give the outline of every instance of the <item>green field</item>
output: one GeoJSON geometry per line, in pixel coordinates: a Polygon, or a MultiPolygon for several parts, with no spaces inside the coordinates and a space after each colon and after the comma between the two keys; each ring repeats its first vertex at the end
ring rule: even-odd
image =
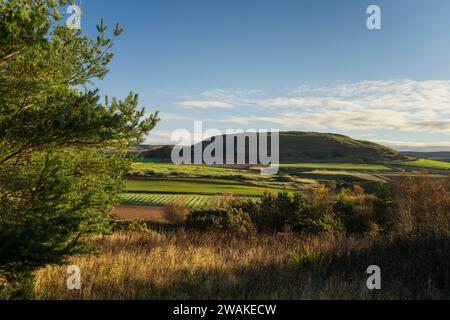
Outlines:
{"type": "Polygon", "coordinates": [[[122,196],[122,204],[126,205],[149,206],[162,207],[170,205],[176,205],[185,206],[192,209],[197,209],[205,207],[213,203],[215,196],[195,195],[182,195],[160,194],[151,194],[131,193],[127,193],[122,196]]]}
{"type": "MultiPolygon", "coordinates": [[[[127,179],[123,204],[150,206],[166,206],[172,204],[186,205],[191,208],[200,208],[212,202],[215,197],[225,194],[247,197],[257,197],[262,195],[266,192],[292,192],[306,190],[319,184],[332,181],[377,182],[383,182],[390,181],[402,175],[417,176],[419,168],[445,170],[450,168],[450,163],[425,159],[406,162],[392,162],[384,164],[340,163],[304,163],[284,164],[280,165],[280,174],[273,176],[262,176],[258,166],[238,168],[198,165],[178,165],[158,162],[158,159],[147,159],[142,162],[134,163],[127,179]]],[[[433,173],[433,177],[445,177],[445,175],[433,173]]]]}
{"type": "MultiPolygon", "coordinates": [[[[249,168],[243,169],[215,166],[183,165],[149,162],[134,163],[130,172],[130,176],[137,177],[144,177],[153,179],[160,178],[165,180],[172,179],[187,179],[190,183],[203,182],[207,179],[207,184],[213,183],[217,185],[217,181],[221,180],[220,183],[232,182],[238,188],[231,188],[229,183],[227,187],[228,191],[220,190],[216,192],[235,193],[241,189],[247,194],[262,194],[253,188],[264,189],[301,189],[306,186],[318,183],[313,180],[289,175],[282,172],[274,176],[261,175],[259,168],[249,168]]],[[[199,186],[194,184],[193,188],[199,192],[203,192],[210,193],[210,191],[199,191],[199,186]]],[[[216,186],[206,189],[218,190],[216,186]]],[[[169,190],[164,190],[160,189],[160,191],[171,191],[169,190]]]]}
{"type": "Polygon", "coordinates": [[[151,178],[147,179],[130,179],[126,181],[126,191],[153,192],[178,193],[216,194],[227,194],[257,196],[261,195],[265,192],[277,192],[282,191],[281,189],[269,188],[258,186],[251,186],[238,181],[214,179],[184,178],[151,178]]]}
{"type": "MultiPolygon", "coordinates": [[[[338,170],[314,170],[310,172],[304,172],[303,174],[314,178],[320,180],[340,180],[344,178],[348,178],[353,179],[356,181],[385,182],[387,180],[380,175],[382,174],[375,174],[375,172],[366,173],[362,172],[354,172],[338,170]]],[[[384,176],[384,171],[383,174],[384,176]]]]}
{"type": "Polygon", "coordinates": [[[132,165],[131,173],[142,173],[149,172],[156,175],[164,175],[197,176],[230,176],[228,175],[237,176],[241,175],[244,176],[259,174],[259,172],[254,172],[242,169],[238,169],[218,167],[209,166],[191,165],[180,165],[163,163],[149,162],[139,162],[132,165]]]}
{"type": "Polygon", "coordinates": [[[317,169],[338,170],[349,170],[380,171],[387,171],[391,169],[383,165],[371,164],[362,164],[340,163],[298,163],[296,164],[281,164],[280,167],[290,169],[288,168],[303,169],[301,168],[310,169],[317,169]]]}
{"type": "Polygon", "coordinates": [[[429,169],[443,169],[445,170],[450,169],[450,163],[446,162],[439,161],[427,159],[418,159],[418,160],[410,162],[402,162],[401,164],[405,166],[409,166],[414,167],[429,169]]]}

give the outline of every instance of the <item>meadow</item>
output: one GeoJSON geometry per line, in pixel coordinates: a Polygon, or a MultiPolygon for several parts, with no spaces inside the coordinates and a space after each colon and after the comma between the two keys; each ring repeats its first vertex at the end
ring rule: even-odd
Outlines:
{"type": "Polygon", "coordinates": [[[370,171],[386,171],[391,169],[383,165],[375,164],[363,164],[341,163],[297,163],[295,164],[281,164],[280,167],[283,168],[307,169],[313,169],[344,170],[354,170],[361,171],[359,170],[370,171]]]}
{"type": "Polygon", "coordinates": [[[261,195],[265,192],[274,192],[279,191],[278,189],[261,186],[251,185],[242,182],[229,180],[213,179],[185,178],[150,178],[146,179],[128,179],[126,182],[126,192],[133,192],[137,191],[142,192],[153,192],[180,193],[213,194],[226,194],[241,195],[256,196],[261,195]]]}
{"type": "Polygon", "coordinates": [[[434,160],[428,159],[418,159],[414,161],[404,162],[400,163],[405,166],[421,168],[426,169],[441,169],[446,170],[450,169],[450,163],[448,162],[434,160]]]}
{"type": "Polygon", "coordinates": [[[422,239],[411,238],[403,241],[360,239],[322,235],[299,235],[291,233],[277,234],[259,234],[246,237],[220,232],[199,232],[179,230],[173,232],[121,233],[89,240],[89,246],[96,250],[90,254],[71,257],[68,263],[81,266],[82,273],[82,289],[69,291],[66,287],[67,265],[49,266],[37,271],[34,294],[36,299],[242,299],[442,299],[447,299],[450,288],[450,260],[448,256],[450,245],[449,239],[422,239]],[[379,265],[383,271],[383,288],[377,292],[366,289],[366,269],[373,264],[379,265]]]}

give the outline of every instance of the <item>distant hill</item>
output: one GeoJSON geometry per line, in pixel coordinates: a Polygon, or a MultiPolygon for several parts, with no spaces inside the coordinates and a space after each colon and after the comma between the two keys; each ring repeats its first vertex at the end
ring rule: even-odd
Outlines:
{"type": "Polygon", "coordinates": [[[355,140],[347,136],[327,133],[307,132],[282,132],[280,135],[280,163],[313,162],[341,162],[364,163],[374,163],[390,161],[404,161],[410,158],[390,148],[371,142],[359,140],[355,140]]]}
{"type": "MultiPolygon", "coordinates": [[[[363,163],[377,163],[393,161],[405,161],[411,158],[407,156],[387,147],[367,141],[355,140],[347,136],[335,134],[310,132],[280,132],[280,163],[285,164],[291,163],[312,162],[340,162],[363,163]]],[[[173,146],[161,146],[155,150],[146,150],[143,154],[147,157],[166,159],[169,158],[173,146]]],[[[203,141],[202,144],[203,149],[207,147],[215,138],[211,141],[203,141]]],[[[236,139],[241,135],[232,135],[235,139],[235,151],[237,144],[236,139]]],[[[224,148],[226,148],[226,140],[224,135],[224,148]]],[[[248,156],[248,146],[246,152],[248,156]]]]}

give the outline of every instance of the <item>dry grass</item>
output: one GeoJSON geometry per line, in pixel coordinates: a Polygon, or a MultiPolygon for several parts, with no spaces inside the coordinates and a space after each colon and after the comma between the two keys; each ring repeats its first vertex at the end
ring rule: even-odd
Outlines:
{"type": "Polygon", "coordinates": [[[350,238],[337,238],[326,236],[303,236],[291,234],[265,235],[255,235],[245,238],[230,234],[181,231],[158,234],[116,234],[109,237],[93,239],[90,243],[99,253],[72,257],[69,263],[81,266],[82,278],[82,291],[70,291],[66,289],[66,266],[50,266],[37,272],[35,294],[37,299],[353,299],[392,298],[409,299],[422,298],[445,299],[449,288],[449,257],[450,247],[448,239],[438,244],[432,241],[418,244],[407,242],[403,244],[397,241],[378,245],[371,240],[358,240],[350,238]],[[383,290],[375,292],[366,289],[366,268],[375,262],[381,266],[383,274],[383,290]],[[306,245],[321,257],[321,265],[312,263],[308,267],[298,265],[292,257],[293,253],[301,251],[306,245]],[[323,266],[323,257],[327,257],[328,265],[323,266]]]}

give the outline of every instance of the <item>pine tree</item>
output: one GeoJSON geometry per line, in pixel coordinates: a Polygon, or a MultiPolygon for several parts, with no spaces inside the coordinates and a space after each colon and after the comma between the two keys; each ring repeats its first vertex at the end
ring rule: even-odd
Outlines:
{"type": "Polygon", "coordinates": [[[79,251],[82,238],[107,230],[109,223],[109,211],[118,200],[122,187],[122,177],[129,164],[126,158],[126,150],[142,142],[143,137],[153,129],[159,120],[157,112],[145,118],[145,109],[138,108],[138,96],[132,93],[124,100],[101,98],[98,89],[93,89],[95,81],[102,80],[108,72],[108,65],[113,57],[111,50],[115,40],[123,31],[118,24],[110,37],[103,19],[98,26],[97,38],[90,38],[78,30],[66,28],[61,13],[68,1],[40,0],[0,0],[0,279],[7,279],[10,283],[18,275],[26,274],[47,263],[59,262],[69,255],[79,251]]]}

